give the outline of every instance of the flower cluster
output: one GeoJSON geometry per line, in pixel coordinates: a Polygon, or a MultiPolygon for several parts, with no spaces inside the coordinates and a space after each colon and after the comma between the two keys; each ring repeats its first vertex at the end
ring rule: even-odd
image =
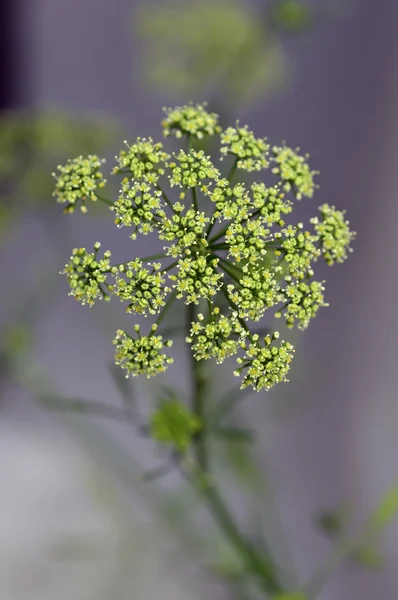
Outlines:
{"type": "Polygon", "coordinates": [[[149,378],[166,370],[168,365],[173,364],[173,359],[162,352],[163,349],[171,347],[173,342],[170,340],[164,342],[162,336],[156,334],[157,326],[153,325],[149,336],[141,336],[139,324],[133,327],[138,337],[134,338],[121,330],[118,330],[115,338],[113,342],[116,347],[115,354],[115,364],[119,365],[126,370],[126,378],[130,375],[134,376],[145,375],[149,378]]]}
{"type": "Polygon", "coordinates": [[[240,318],[258,321],[262,318],[266,309],[277,305],[282,299],[280,288],[276,276],[281,267],[273,270],[245,265],[242,269],[239,285],[233,284],[229,284],[227,287],[229,299],[237,309],[240,318]]]}
{"type": "MultiPolygon", "coordinates": [[[[324,283],[314,280],[315,264],[321,255],[329,265],[347,259],[354,236],[343,213],[325,204],[320,207],[321,217],[311,219],[312,230],[301,223],[286,225],[284,218],[293,211],[295,200],[312,196],[316,187],[307,156],[284,145],[270,148],[265,138],[258,138],[245,126],[228,127],[223,133],[219,128],[217,115],[207,112],[204,105],[191,105],[167,111],[163,127],[165,135],[185,139],[185,147],[170,157],[159,142],[140,138],[120,153],[114,173],[123,175],[120,193],[111,207],[117,225],[127,227],[133,240],[140,234],[155,233],[163,245],[163,252],[152,257],[140,258],[131,257],[124,263],[111,265],[108,251],[101,260],[97,257],[98,243],[93,254],[77,248],[65,269],[72,295],[79,301],[92,305],[95,300],[112,295],[127,303],[127,312],[158,317],[149,335],[141,337],[139,327],[135,327],[137,336],[131,337],[120,330],[116,337],[116,363],[133,375],[145,374],[149,377],[165,370],[172,361],[163,351],[172,344],[154,333],[172,303],[180,299],[190,306],[190,323],[185,332],[185,338],[196,360],[214,359],[220,364],[227,358],[236,357],[238,367],[235,373],[242,377],[242,387],[252,386],[256,390],[267,389],[286,379],[293,353],[293,346],[284,340],[277,344],[278,334],[266,337],[263,344],[252,329],[254,322],[262,321],[266,316],[283,318],[288,328],[305,329],[321,307],[327,306],[324,297],[324,283]],[[219,139],[222,157],[230,155],[235,158],[229,173],[224,174],[212,158],[191,144],[205,135],[214,135],[219,139]],[[237,168],[249,172],[269,169],[279,179],[271,184],[231,182],[237,168]]],[[[74,203],[87,197],[86,187],[81,198],[76,186],[74,203]]],[[[57,182],[57,191],[66,185],[62,174],[57,182]]],[[[69,172],[71,162],[59,172],[69,172]]],[[[102,177],[96,177],[95,182],[103,182],[102,177]]]]}
{"type": "Polygon", "coordinates": [[[264,346],[260,343],[260,338],[257,334],[253,335],[251,340],[241,343],[246,352],[243,357],[236,360],[240,366],[233,374],[240,377],[243,371],[244,374],[242,389],[250,385],[259,392],[262,388],[268,390],[276,384],[283,381],[287,381],[286,377],[290,367],[290,363],[293,357],[294,349],[292,345],[288,342],[282,341],[279,346],[273,345],[272,342],[279,338],[279,333],[275,332],[272,336],[268,336],[264,338],[264,346]]]}
{"type": "Polygon", "coordinates": [[[160,271],[161,267],[161,263],[151,263],[152,270],[145,268],[139,258],[119,266],[119,272],[125,277],[116,276],[115,294],[122,300],[127,300],[129,303],[127,308],[127,312],[135,312],[139,314],[143,314],[148,313],[155,316],[165,304],[164,300],[171,289],[165,285],[166,281],[164,274],[160,271]]]}
{"type": "Polygon", "coordinates": [[[214,358],[218,364],[222,363],[228,356],[233,356],[237,353],[239,341],[245,334],[242,326],[239,322],[237,313],[233,312],[229,315],[223,315],[218,307],[214,307],[211,315],[207,321],[202,313],[197,314],[198,321],[191,323],[190,335],[186,339],[187,343],[191,344],[194,355],[197,360],[214,358]],[[235,340],[232,336],[236,336],[235,340]]]}
{"type": "Polygon", "coordinates": [[[114,221],[116,225],[120,227],[124,226],[131,227],[133,230],[130,236],[134,240],[137,236],[137,232],[146,235],[153,231],[153,226],[156,222],[158,214],[162,206],[161,196],[162,192],[146,181],[130,181],[127,177],[122,181],[122,185],[118,199],[111,208],[116,216],[114,221]]]}
{"type": "Polygon", "coordinates": [[[312,198],[315,189],[314,178],[318,173],[311,170],[307,162],[309,155],[303,156],[298,154],[299,149],[294,150],[284,145],[282,146],[274,146],[272,149],[272,161],[274,165],[272,172],[280,177],[284,190],[288,192],[293,191],[295,195],[296,199],[300,200],[304,197],[312,198]]]}
{"type": "Polygon", "coordinates": [[[348,257],[348,253],[352,251],[350,245],[355,236],[354,232],[350,231],[349,227],[349,223],[345,218],[345,211],[337,211],[334,206],[323,204],[319,209],[321,213],[321,221],[317,216],[310,220],[321,242],[321,251],[325,261],[332,266],[335,262],[342,263],[348,257]]]}
{"type": "Polygon", "coordinates": [[[86,201],[88,200],[97,201],[97,189],[103,188],[106,182],[100,169],[105,160],[99,158],[95,155],[90,155],[85,158],[81,156],[74,159],[70,159],[65,165],[58,167],[58,173],[53,174],[56,180],[56,183],[53,194],[56,198],[58,203],[65,204],[64,213],[73,213],[79,203],[82,212],[87,212],[86,201]]]}
{"type": "Polygon", "coordinates": [[[287,276],[286,279],[288,283],[284,291],[286,302],[285,308],[274,315],[279,318],[283,313],[286,320],[287,327],[291,328],[297,323],[299,329],[305,329],[320,307],[329,306],[324,301],[324,294],[323,296],[324,287],[323,282],[313,281],[309,284],[305,282],[294,283],[291,277],[287,276]]]}
{"type": "Polygon", "coordinates": [[[318,240],[317,236],[312,235],[309,231],[305,231],[302,222],[295,226],[290,226],[275,234],[275,239],[281,241],[281,245],[280,250],[275,251],[277,256],[282,255],[288,266],[289,273],[298,279],[302,279],[313,275],[312,264],[320,255],[320,251],[317,245],[318,240]]]}
{"type": "Polygon", "coordinates": [[[113,173],[118,173],[127,174],[135,180],[145,179],[151,183],[156,183],[160,175],[164,175],[164,166],[169,156],[163,149],[162,142],[154,143],[152,138],[138,138],[134,144],[130,145],[126,142],[127,150],[122,150],[116,160],[118,165],[114,168],[113,173]]]}
{"type": "Polygon", "coordinates": [[[172,162],[168,165],[171,171],[170,182],[171,187],[176,185],[185,188],[194,188],[199,185],[203,190],[204,185],[208,180],[217,181],[220,176],[218,169],[216,169],[211,160],[202,150],[198,151],[192,150],[187,153],[183,150],[175,155],[176,162],[172,162]]]}
{"type": "Polygon", "coordinates": [[[237,158],[237,167],[249,172],[254,171],[259,171],[269,166],[268,159],[269,145],[265,138],[256,138],[253,133],[247,126],[240,127],[238,122],[235,127],[228,127],[221,135],[221,153],[223,156],[232,155],[237,158]]]}
{"type": "Polygon", "coordinates": [[[169,445],[184,453],[190,445],[193,436],[200,431],[202,425],[197,416],[193,413],[183,404],[176,400],[164,400],[161,404],[152,414],[150,424],[151,434],[154,439],[162,444],[169,445]]]}
{"type": "Polygon", "coordinates": [[[218,115],[214,113],[209,113],[206,109],[206,103],[194,105],[190,104],[173,108],[163,108],[166,116],[162,123],[163,131],[165,137],[173,135],[179,139],[185,134],[201,139],[207,135],[211,136],[222,131],[218,124],[218,115]]]}
{"type": "Polygon", "coordinates": [[[195,257],[189,257],[178,260],[177,274],[170,275],[170,280],[175,282],[175,288],[177,291],[177,298],[186,298],[186,303],[189,304],[193,303],[197,305],[202,298],[209,299],[214,296],[221,287],[223,274],[217,270],[219,258],[209,258],[208,256],[197,253],[195,257]]]}
{"type": "Polygon", "coordinates": [[[165,213],[162,213],[162,226],[159,232],[160,239],[170,242],[175,242],[175,243],[165,247],[167,254],[175,258],[192,253],[192,248],[200,248],[206,245],[205,228],[209,221],[204,212],[200,212],[190,207],[187,211],[182,203],[176,202],[173,206],[173,215],[169,219],[165,213]]]}
{"type": "Polygon", "coordinates": [[[109,300],[110,298],[107,292],[113,292],[113,286],[107,283],[107,277],[111,272],[115,273],[116,269],[110,263],[111,252],[107,250],[104,254],[102,259],[98,259],[97,255],[101,244],[97,241],[94,245],[94,253],[88,253],[85,248],[78,248],[74,249],[70,261],[66,264],[64,269],[61,273],[67,276],[70,289],[70,293],[75,299],[83,304],[93,305],[96,299],[102,299],[109,300]]]}

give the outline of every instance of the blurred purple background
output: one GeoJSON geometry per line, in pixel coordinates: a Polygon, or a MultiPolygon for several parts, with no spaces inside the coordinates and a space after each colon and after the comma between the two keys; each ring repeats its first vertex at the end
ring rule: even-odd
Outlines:
{"type": "MultiPolygon", "coordinates": [[[[395,273],[398,171],[398,4],[392,0],[357,0],[350,3],[343,18],[330,20],[302,35],[286,39],[285,46],[293,78],[287,89],[235,115],[257,132],[275,142],[282,140],[311,153],[311,166],[321,171],[315,202],[305,201],[299,207],[300,218],[309,218],[323,201],[346,209],[353,228],[358,232],[354,253],[343,266],[323,270],[330,309],[323,310],[299,342],[300,357],[288,385],[278,392],[270,412],[265,397],[253,399],[251,410],[260,426],[260,449],[265,451],[275,477],[275,492],[301,581],[308,578],[330,544],[312,526],[311,519],[317,508],[333,508],[346,499],[352,501],[360,521],[385,490],[398,480],[398,376],[396,346],[398,323],[396,314],[397,280],[395,273]],[[278,399],[290,406],[288,412],[275,409],[278,399]]],[[[34,0],[25,3],[3,0],[0,7],[0,35],[2,58],[0,107],[56,108],[76,114],[101,113],[115,117],[122,124],[121,140],[139,136],[157,135],[162,106],[174,104],[169,95],[153,90],[142,75],[142,44],[133,36],[133,0],[34,0]]],[[[104,368],[112,356],[111,336],[118,319],[106,323],[107,310],[101,308],[96,319],[68,297],[65,281],[60,280],[35,328],[34,360],[50,373],[56,387],[66,395],[106,400],[115,392],[104,368]]],[[[88,245],[100,238],[118,254],[130,246],[108,220],[76,216],[57,249],[57,259],[49,261],[54,251],[39,219],[32,216],[21,221],[0,256],[5,299],[9,282],[18,290],[33,271],[50,264],[55,273],[62,268],[73,245],[88,245]]],[[[383,537],[382,549],[387,557],[383,571],[373,571],[351,565],[338,570],[322,596],[323,600],[394,598],[398,588],[398,527],[393,525],[383,537]]],[[[0,415],[5,429],[54,442],[63,434],[53,416],[40,409],[20,385],[9,383],[2,391],[0,415]]],[[[209,598],[221,598],[220,589],[205,588],[209,598]]],[[[149,254],[150,242],[144,241],[139,251],[149,254]]],[[[4,600],[24,600],[25,596],[15,593],[4,600]]],[[[133,448],[144,461],[146,449],[133,448]]],[[[130,433],[119,435],[128,447],[130,433]]],[[[9,469],[14,459],[11,452],[6,463],[9,469]]],[[[0,458],[0,475],[7,468],[0,458]]],[[[2,318],[7,319],[7,310],[1,306],[2,318]]]]}

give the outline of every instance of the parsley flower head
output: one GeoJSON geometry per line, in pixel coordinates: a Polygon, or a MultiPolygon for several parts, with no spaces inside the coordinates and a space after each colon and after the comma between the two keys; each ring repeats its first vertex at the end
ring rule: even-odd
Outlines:
{"type": "MultiPolygon", "coordinates": [[[[140,137],[119,154],[113,175],[119,178],[119,193],[110,206],[116,225],[126,230],[133,241],[140,235],[157,237],[158,254],[137,258],[134,247],[123,263],[111,264],[109,250],[100,259],[98,242],[91,253],[77,247],[64,270],[72,295],[83,304],[93,305],[97,300],[116,297],[125,304],[127,313],[155,319],[148,336],[141,336],[139,325],[135,325],[133,337],[119,330],[114,341],[116,347],[115,360],[128,374],[151,377],[166,370],[173,360],[166,352],[173,342],[165,341],[162,322],[172,306],[177,303],[188,313],[183,336],[194,361],[214,360],[218,363],[228,362],[233,356],[238,363],[236,373],[242,379],[242,387],[250,386],[255,390],[269,389],[286,378],[294,351],[289,341],[277,342],[278,334],[274,332],[261,341],[255,324],[268,331],[275,317],[283,319],[288,328],[306,329],[321,307],[326,307],[324,283],[315,278],[316,264],[321,256],[330,264],[342,262],[348,255],[353,237],[344,213],[326,205],[320,207],[320,217],[313,218],[308,226],[291,216],[301,197],[310,197],[315,193],[314,172],[309,165],[307,156],[284,145],[270,147],[265,137],[258,137],[246,126],[228,127],[221,132],[216,115],[205,110],[205,105],[189,105],[167,110],[163,126],[165,136],[175,135],[181,142],[180,150],[169,154],[160,142],[140,137]],[[203,135],[212,136],[219,146],[223,161],[217,161],[195,145],[203,135]],[[258,181],[235,180],[241,171],[258,175],[258,181]]],[[[88,197],[87,182],[82,175],[74,184],[72,206],[88,197]]],[[[89,177],[94,177],[92,188],[103,183],[103,177],[94,174],[101,161],[97,158],[89,177]]],[[[81,165],[81,158],[59,169],[60,173],[71,173],[71,165],[81,165]]],[[[65,180],[57,180],[56,194],[66,186],[65,180]]],[[[181,449],[186,443],[173,441],[181,449]]]]}
{"type": "Polygon", "coordinates": [[[73,213],[80,203],[80,209],[83,213],[87,212],[86,202],[88,200],[97,201],[97,189],[103,188],[106,182],[100,169],[105,160],[99,158],[95,155],[90,155],[86,157],[80,156],[74,159],[70,159],[65,165],[58,167],[58,172],[53,174],[56,183],[53,194],[56,198],[57,202],[61,204],[65,204],[64,213],[73,213]]]}

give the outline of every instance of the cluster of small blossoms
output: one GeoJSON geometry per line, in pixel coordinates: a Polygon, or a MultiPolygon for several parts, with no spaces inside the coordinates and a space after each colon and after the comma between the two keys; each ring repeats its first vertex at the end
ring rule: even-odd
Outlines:
{"type": "Polygon", "coordinates": [[[216,295],[222,284],[223,273],[217,270],[219,258],[213,258],[197,253],[195,257],[187,257],[179,260],[177,266],[177,273],[169,276],[170,280],[175,283],[175,288],[177,291],[177,299],[186,298],[186,304],[195,303],[197,306],[202,298],[209,299],[216,295]]]}
{"type": "Polygon", "coordinates": [[[120,227],[124,226],[132,228],[131,239],[136,239],[138,233],[145,235],[153,232],[157,220],[157,215],[162,208],[161,192],[146,181],[139,181],[131,182],[127,177],[122,181],[122,185],[118,199],[111,208],[116,216],[114,221],[116,225],[120,227]]]}
{"type": "Polygon", "coordinates": [[[169,159],[169,155],[164,151],[162,143],[154,143],[152,138],[138,138],[135,144],[129,145],[126,141],[127,150],[122,150],[116,160],[118,164],[113,170],[113,173],[127,174],[134,180],[140,180],[145,179],[151,183],[156,183],[159,177],[164,174],[164,168],[165,162],[169,159]]]}
{"type": "Polygon", "coordinates": [[[217,219],[220,221],[236,221],[240,222],[245,219],[248,219],[250,215],[250,210],[252,206],[252,202],[249,193],[244,184],[237,183],[232,187],[227,179],[221,179],[216,185],[209,195],[211,201],[215,203],[216,209],[211,217],[213,222],[217,219]]]}
{"type": "Polygon", "coordinates": [[[237,359],[238,364],[241,365],[234,373],[237,377],[244,373],[242,388],[250,386],[257,390],[265,389],[268,390],[276,384],[280,382],[287,381],[286,377],[290,367],[290,363],[293,357],[294,349],[290,342],[282,341],[279,346],[273,345],[273,341],[279,338],[279,333],[275,332],[272,336],[266,336],[264,339],[264,347],[261,343],[259,335],[255,334],[251,339],[241,343],[242,347],[246,350],[244,356],[237,359]]]}
{"type": "Polygon", "coordinates": [[[220,311],[219,307],[215,307],[207,322],[204,315],[200,313],[197,315],[198,321],[191,323],[190,335],[186,339],[187,343],[191,344],[194,355],[197,360],[203,360],[214,358],[219,365],[227,358],[236,354],[238,350],[239,341],[245,336],[245,331],[239,322],[237,313],[233,312],[228,315],[223,315],[220,311]]]}
{"type": "Polygon", "coordinates": [[[209,113],[206,109],[206,103],[193,105],[194,104],[172,108],[163,108],[166,118],[162,121],[163,133],[165,137],[173,135],[179,139],[185,134],[201,139],[205,136],[211,136],[221,131],[218,121],[218,115],[214,113],[209,113]]]}
{"type": "Polygon", "coordinates": [[[244,265],[242,269],[239,285],[235,284],[230,284],[227,286],[228,296],[233,306],[237,308],[238,314],[240,318],[254,321],[258,321],[263,317],[266,310],[278,304],[282,300],[281,290],[278,284],[277,275],[281,268],[276,266],[273,270],[269,269],[244,265]]]}
{"type": "Polygon", "coordinates": [[[159,239],[175,243],[166,247],[167,254],[175,258],[191,253],[193,247],[197,246],[199,247],[206,246],[205,228],[209,221],[204,212],[200,212],[190,207],[187,211],[184,205],[177,201],[173,206],[173,215],[169,219],[164,211],[161,216],[161,228],[159,232],[159,239]]]}
{"type": "Polygon", "coordinates": [[[321,251],[325,260],[330,266],[336,262],[341,263],[348,258],[348,252],[352,252],[350,245],[355,236],[354,232],[350,231],[349,225],[349,221],[345,220],[345,211],[337,211],[334,206],[323,204],[319,209],[321,213],[321,220],[317,217],[310,219],[321,242],[321,251]]]}
{"type": "MultiPolygon", "coordinates": [[[[145,259],[131,257],[126,263],[111,266],[108,252],[101,261],[97,259],[97,246],[93,255],[77,248],[65,269],[73,295],[78,300],[91,305],[98,299],[112,294],[127,302],[127,312],[147,316],[158,315],[156,323],[160,323],[173,302],[179,299],[191,307],[192,321],[186,332],[186,341],[197,360],[215,359],[219,363],[236,355],[239,367],[235,372],[243,377],[242,387],[252,386],[256,390],[269,389],[275,384],[286,379],[293,353],[291,344],[284,341],[277,345],[277,334],[265,338],[264,345],[252,330],[253,322],[262,321],[266,315],[283,317],[287,326],[305,329],[320,307],[326,306],[323,283],[313,279],[315,262],[322,256],[328,265],[343,261],[348,255],[353,236],[343,213],[327,205],[321,206],[321,218],[311,219],[313,230],[307,229],[302,223],[286,225],[284,218],[292,212],[296,200],[313,196],[315,172],[310,169],[306,156],[283,145],[270,148],[265,138],[258,138],[245,126],[229,127],[222,133],[215,114],[207,112],[204,105],[190,105],[167,111],[163,127],[165,135],[185,139],[186,147],[170,157],[161,144],[150,139],[139,139],[120,153],[113,173],[122,177],[120,194],[111,207],[117,225],[126,227],[134,240],[138,234],[156,233],[163,244],[163,253],[145,259]],[[230,161],[225,176],[210,156],[192,147],[192,141],[207,135],[218,136],[222,158],[230,161]],[[237,168],[249,172],[269,169],[278,178],[278,182],[230,183],[237,168]],[[180,188],[176,199],[175,187],[180,188]]],[[[172,360],[162,351],[171,344],[155,334],[156,326],[147,337],[142,337],[136,325],[136,338],[119,331],[116,338],[116,362],[133,375],[145,374],[149,377],[165,370],[172,360]]],[[[57,188],[62,187],[62,181],[57,181],[57,188]]]]}
{"type": "Polygon", "coordinates": [[[164,445],[169,445],[184,453],[191,445],[192,437],[200,431],[202,425],[198,417],[183,404],[176,400],[166,400],[152,413],[150,424],[152,438],[164,445]]]}
{"type": "Polygon", "coordinates": [[[282,146],[274,146],[272,149],[272,161],[275,166],[272,168],[272,172],[279,177],[283,185],[283,189],[287,192],[293,191],[297,200],[301,200],[304,197],[312,198],[315,190],[314,176],[319,173],[311,170],[307,162],[309,155],[303,156],[298,153],[299,149],[294,150],[284,145],[282,146]]]}
{"type": "Polygon", "coordinates": [[[158,326],[154,323],[148,336],[141,336],[139,325],[135,325],[134,330],[137,335],[136,339],[130,336],[122,330],[118,330],[115,338],[113,342],[116,347],[114,358],[115,364],[119,365],[126,370],[128,376],[130,375],[135,376],[144,375],[148,378],[165,371],[169,365],[173,363],[173,359],[162,352],[163,349],[171,347],[173,343],[171,340],[163,341],[162,335],[155,335],[158,326]]]}
{"type": "Polygon", "coordinates": [[[119,272],[125,277],[116,276],[115,294],[122,300],[127,300],[129,303],[127,308],[127,312],[135,312],[139,314],[143,314],[148,313],[155,316],[165,304],[164,299],[171,290],[165,285],[166,281],[164,274],[161,273],[161,263],[151,263],[152,270],[145,268],[139,258],[119,266],[119,272]]]}
{"type": "Polygon", "coordinates": [[[281,217],[292,212],[293,203],[285,198],[285,194],[276,186],[268,187],[263,183],[253,183],[251,188],[253,199],[253,205],[265,223],[270,226],[276,224],[280,226],[284,226],[284,221],[281,217]]]}
{"type": "Polygon", "coordinates": [[[297,323],[298,328],[302,330],[306,328],[312,318],[314,318],[319,308],[329,306],[325,303],[323,293],[325,288],[323,282],[311,281],[309,284],[305,282],[293,283],[292,277],[286,276],[285,279],[288,283],[283,291],[286,301],[286,306],[275,314],[276,317],[285,316],[287,327],[291,328],[297,323]]]}
{"type": "Polygon", "coordinates": [[[81,156],[74,159],[70,159],[65,165],[58,167],[58,173],[53,173],[56,183],[53,194],[56,198],[58,203],[65,204],[64,213],[73,213],[79,203],[80,209],[83,213],[87,212],[86,200],[97,201],[97,189],[104,188],[106,181],[100,169],[105,160],[99,158],[95,155],[90,155],[86,157],[81,156]]]}
{"type": "Polygon", "coordinates": [[[70,289],[70,293],[75,299],[83,304],[93,305],[96,299],[101,299],[110,300],[108,293],[113,291],[113,286],[107,283],[107,276],[111,273],[115,274],[117,271],[116,267],[112,267],[110,263],[111,252],[107,250],[104,254],[102,259],[98,259],[97,255],[101,244],[97,241],[94,245],[94,253],[88,253],[85,248],[75,248],[69,262],[65,266],[64,270],[60,273],[66,274],[70,289]]]}
{"type": "Polygon", "coordinates": [[[312,265],[322,253],[317,246],[319,238],[308,231],[305,231],[302,222],[296,226],[290,226],[275,234],[275,240],[281,240],[281,245],[280,250],[276,251],[277,256],[282,256],[286,263],[290,274],[300,280],[309,275],[313,275],[312,265]]]}
{"type": "Polygon", "coordinates": [[[204,185],[207,180],[217,181],[220,177],[219,169],[216,169],[210,158],[201,150],[198,151],[192,150],[187,153],[183,150],[174,155],[177,162],[170,162],[168,165],[171,171],[170,182],[171,187],[176,185],[185,188],[195,188],[196,186],[205,187],[204,185]]]}
{"type": "Polygon", "coordinates": [[[232,155],[236,157],[237,161],[237,167],[249,172],[254,171],[259,171],[269,166],[268,159],[269,145],[265,138],[255,138],[254,134],[249,130],[247,126],[240,127],[238,122],[235,127],[228,127],[221,135],[221,153],[223,156],[232,155]]]}

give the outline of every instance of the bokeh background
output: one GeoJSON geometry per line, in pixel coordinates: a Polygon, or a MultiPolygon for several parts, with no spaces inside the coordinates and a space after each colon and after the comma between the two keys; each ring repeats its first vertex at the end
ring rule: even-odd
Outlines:
{"type": "MultiPolygon", "coordinates": [[[[238,598],[237,590],[204,567],[230,563],[230,552],[210,526],[195,497],[173,476],[145,483],[141,472],[160,463],[152,444],[138,438],[130,428],[83,415],[56,413],[41,405],[44,397],[84,398],[118,404],[118,391],[110,372],[113,330],[128,321],[122,310],[99,306],[89,311],[68,298],[66,282],[58,275],[75,245],[88,247],[99,238],[118,255],[131,251],[131,241],[113,226],[106,210],[96,209],[89,215],[64,216],[51,197],[52,171],[68,157],[95,150],[111,159],[124,139],[151,135],[158,138],[162,106],[208,100],[225,121],[239,119],[274,142],[284,141],[311,153],[311,166],[321,171],[320,188],[313,202],[303,202],[298,209],[304,220],[324,201],[346,209],[357,236],[354,253],[342,267],[324,271],[330,305],[297,341],[300,350],[289,382],[274,393],[252,396],[238,414],[258,433],[257,451],[227,445],[216,448],[218,463],[229,466],[225,490],[244,527],[273,535],[282,561],[288,560],[281,543],[281,522],[299,581],[306,581],[332,546],[320,529],[317,514],[349,506],[351,524],[360,523],[385,490],[398,481],[398,414],[396,233],[398,174],[398,4],[392,0],[339,0],[296,2],[272,0],[156,1],[120,0],[3,0],[0,4],[1,85],[0,90],[0,282],[0,597],[6,600],[172,598],[238,598]],[[273,508],[277,507],[280,523],[276,524],[273,508]]],[[[395,598],[398,592],[398,528],[393,524],[383,536],[376,550],[384,559],[377,569],[352,561],[333,575],[321,597],[325,600],[395,598]]],[[[139,382],[133,391],[142,412],[151,403],[156,387],[139,382]]],[[[171,374],[183,389],[186,384],[182,361],[171,374]]],[[[143,240],[138,251],[150,255],[150,240],[143,240]]]]}

